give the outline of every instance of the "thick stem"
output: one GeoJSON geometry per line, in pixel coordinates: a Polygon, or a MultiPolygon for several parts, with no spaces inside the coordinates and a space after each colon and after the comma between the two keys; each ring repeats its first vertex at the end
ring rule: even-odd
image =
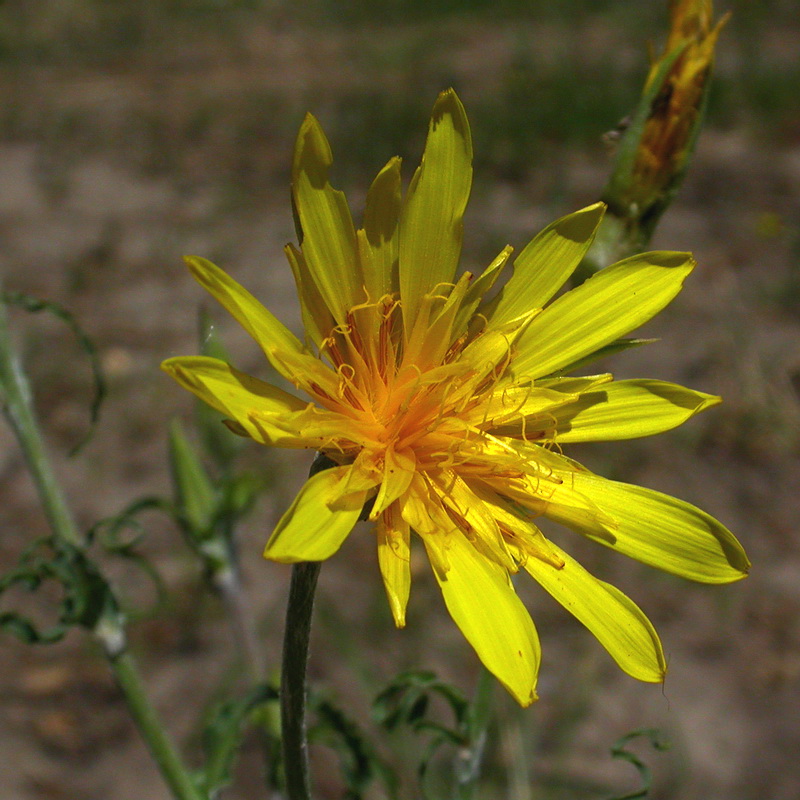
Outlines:
{"type": "Polygon", "coordinates": [[[307,755],[307,744],[305,724],[306,689],[306,675],[312,611],[316,586],[321,564],[317,562],[297,563],[293,569],[287,610],[280,692],[283,759],[288,800],[311,800],[307,755]]]}
{"type": "Polygon", "coordinates": [[[109,661],[117,682],[125,697],[129,710],[164,778],[176,800],[205,800],[203,795],[193,782],[155,710],[149,701],[137,669],[128,652],[123,652],[109,661]]]}

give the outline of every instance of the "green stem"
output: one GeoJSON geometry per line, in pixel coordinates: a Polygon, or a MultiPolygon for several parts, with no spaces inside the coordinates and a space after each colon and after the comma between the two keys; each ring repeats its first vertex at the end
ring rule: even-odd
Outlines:
{"type": "Polygon", "coordinates": [[[134,662],[126,650],[119,655],[110,659],[110,665],[117,681],[125,697],[129,710],[164,778],[176,800],[205,800],[203,795],[193,782],[155,710],[149,700],[134,662]]]}
{"type": "Polygon", "coordinates": [[[214,575],[214,585],[219,592],[228,617],[235,643],[240,653],[247,674],[252,683],[258,683],[265,668],[265,660],[260,649],[255,632],[256,624],[251,606],[247,601],[236,564],[230,564],[214,575]]]}
{"type": "MultiPolygon", "coordinates": [[[[85,548],[85,541],[75,524],[48,457],[34,411],[30,387],[12,346],[5,303],[0,298],[0,396],[5,414],[15,434],[37,488],[40,500],[55,537],[81,549],[85,548]]],[[[147,696],[135,665],[126,647],[124,620],[120,614],[110,611],[101,617],[93,631],[95,637],[101,644],[134,719],[176,800],[205,800],[193,783],[147,696]]]]}
{"type": "Polygon", "coordinates": [[[18,440],[50,525],[55,534],[70,544],[80,547],[83,543],[83,539],[76,526],[52,469],[33,410],[32,396],[28,381],[13,350],[8,324],[6,304],[0,300],[0,396],[5,414],[18,440]]]}
{"type": "Polygon", "coordinates": [[[317,562],[297,563],[293,569],[287,610],[280,692],[283,755],[287,800],[311,800],[307,754],[307,744],[305,723],[306,689],[306,672],[314,595],[321,564],[317,562]]]}

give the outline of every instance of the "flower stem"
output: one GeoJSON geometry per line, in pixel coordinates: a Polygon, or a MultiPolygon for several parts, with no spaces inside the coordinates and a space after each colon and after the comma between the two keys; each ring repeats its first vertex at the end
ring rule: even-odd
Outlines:
{"type": "Polygon", "coordinates": [[[137,668],[128,652],[124,651],[109,662],[118,684],[124,695],[131,714],[175,800],[204,800],[203,794],[193,782],[145,691],[137,668]]]}
{"type": "Polygon", "coordinates": [[[287,800],[311,800],[307,755],[307,744],[305,724],[306,689],[306,675],[312,611],[316,586],[321,564],[317,562],[296,563],[293,568],[287,609],[280,691],[283,756],[287,800]]]}
{"type": "Polygon", "coordinates": [[[21,448],[30,473],[36,485],[43,508],[52,529],[57,536],[72,545],[82,547],[83,539],[76,526],[52,469],[34,413],[30,386],[13,349],[8,324],[6,304],[0,298],[0,399],[5,414],[21,448]]]}

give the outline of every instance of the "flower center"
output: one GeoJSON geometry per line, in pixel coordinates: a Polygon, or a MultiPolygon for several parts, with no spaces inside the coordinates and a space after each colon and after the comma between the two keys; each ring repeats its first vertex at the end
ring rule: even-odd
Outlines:
{"type": "Polygon", "coordinates": [[[487,432],[498,411],[507,416],[530,390],[504,377],[511,358],[511,344],[508,336],[477,333],[455,335],[438,323],[441,316],[423,320],[410,333],[403,329],[402,307],[397,299],[387,296],[379,302],[357,306],[348,313],[346,323],[333,329],[321,348],[339,375],[336,394],[324,393],[316,395],[321,405],[342,416],[342,429],[331,449],[350,461],[366,450],[381,461],[388,447],[397,453],[413,452],[417,470],[427,472],[458,467],[483,471],[507,470],[512,461],[516,473],[520,468],[520,458],[487,432]]]}

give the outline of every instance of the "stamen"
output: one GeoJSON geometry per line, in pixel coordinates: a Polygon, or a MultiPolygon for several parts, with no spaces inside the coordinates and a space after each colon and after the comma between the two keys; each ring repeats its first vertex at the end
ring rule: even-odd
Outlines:
{"type": "Polygon", "coordinates": [[[337,340],[332,334],[339,331],[335,327],[330,335],[325,338],[321,343],[321,349],[325,351],[332,363],[334,367],[338,368],[344,361],[339,348],[337,340]]]}
{"type": "Polygon", "coordinates": [[[456,287],[456,283],[443,281],[436,284],[429,293],[432,298],[439,299],[446,301],[452,291],[456,287]],[[450,291],[446,294],[436,294],[440,287],[444,287],[449,288],[450,291]]]}
{"type": "Polygon", "coordinates": [[[382,317],[379,329],[378,370],[381,377],[386,384],[389,379],[389,368],[393,373],[396,363],[396,355],[392,341],[394,322],[394,311],[399,306],[399,302],[387,294],[382,300],[382,317]]]}
{"type": "Polygon", "coordinates": [[[355,369],[350,363],[343,363],[337,367],[337,372],[340,376],[339,389],[340,393],[344,391],[349,391],[354,385],[353,379],[355,376],[355,369]]]}
{"type": "Polygon", "coordinates": [[[473,528],[464,516],[463,516],[451,506],[449,502],[443,504],[444,509],[448,516],[467,537],[470,541],[474,541],[476,537],[473,528]]]}
{"type": "Polygon", "coordinates": [[[468,337],[466,333],[464,333],[452,342],[443,359],[443,364],[447,364],[454,360],[458,354],[462,351],[468,337]]]}
{"type": "Polygon", "coordinates": [[[347,319],[349,338],[354,349],[360,354],[364,354],[364,343],[362,338],[355,323],[352,309],[347,312],[347,319]]]}
{"type": "Polygon", "coordinates": [[[309,385],[309,390],[314,394],[323,399],[327,400],[332,403],[338,403],[338,401],[332,397],[326,392],[316,383],[312,381],[309,385]]]}

